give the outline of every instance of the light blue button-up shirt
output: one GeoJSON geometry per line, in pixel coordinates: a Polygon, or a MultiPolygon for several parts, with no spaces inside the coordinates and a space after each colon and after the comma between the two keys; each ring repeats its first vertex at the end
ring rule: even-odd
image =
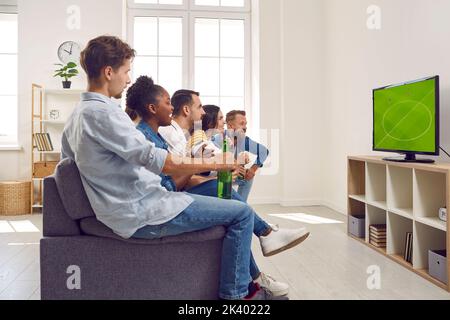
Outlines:
{"type": "Polygon", "coordinates": [[[192,203],[194,199],[183,193],[169,192],[161,186],[161,174],[168,152],[157,148],[138,131],[131,120],[118,104],[107,97],[96,93],[83,93],[80,105],[76,108],[65,126],[62,138],[62,158],[70,158],[74,160],[78,167],[83,185],[89,200],[98,220],[105,224],[121,237],[128,239],[139,229],[147,225],[161,225],[173,219],[192,203]]]}

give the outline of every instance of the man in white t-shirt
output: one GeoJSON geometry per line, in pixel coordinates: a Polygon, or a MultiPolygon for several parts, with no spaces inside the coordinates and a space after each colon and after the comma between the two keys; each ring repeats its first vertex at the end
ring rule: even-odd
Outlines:
{"type": "Polygon", "coordinates": [[[199,123],[201,129],[201,124],[202,116],[206,115],[199,97],[199,93],[191,90],[178,90],[172,97],[171,102],[174,107],[173,116],[173,120],[171,126],[165,127],[161,127],[159,130],[160,135],[165,139],[169,146],[169,150],[171,154],[175,154],[179,156],[189,156],[187,149],[188,140],[190,136],[190,132],[194,127],[195,123],[199,123]]]}

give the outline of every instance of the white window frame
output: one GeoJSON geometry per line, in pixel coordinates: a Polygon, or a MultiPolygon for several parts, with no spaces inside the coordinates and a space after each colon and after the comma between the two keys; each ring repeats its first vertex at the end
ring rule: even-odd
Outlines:
{"type": "MultiPolygon", "coordinates": [[[[16,105],[16,112],[17,116],[16,131],[15,135],[11,136],[0,137],[0,151],[19,150],[22,148],[19,145],[19,103],[18,82],[17,85],[17,92],[16,96],[17,100],[16,105]]],[[[15,14],[17,17],[17,22],[19,22],[18,15],[18,11],[16,1],[0,1],[0,14],[15,14]]],[[[18,75],[18,67],[16,71],[18,75]]],[[[18,57],[18,50],[16,54],[18,57]]]]}
{"type": "Polygon", "coordinates": [[[251,0],[244,0],[244,7],[212,6],[206,6],[196,5],[194,0],[183,0],[183,5],[158,4],[149,4],[135,3],[134,0],[127,0],[127,4],[129,9],[142,9],[165,10],[177,10],[200,11],[205,11],[228,12],[240,12],[249,13],[251,10],[251,0]]]}
{"type": "MultiPolygon", "coordinates": [[[[134,18],[139,17],[146,17],[169,18],[182,18],[183,41],[182,48],[182,63],[183,67],[182,84],[183,86],[187,86],[189,82],[188,76],[190,71],[189,68],[188,57],[186,53],[189,51],[188,46],[188,41],[189,37],[188,32],[188,13],[185,11],[161,10],[140,9],[128,9],[127,33],[127,37],[128,41],[133,48],[134,46],[134,18]]],[[[139,51],[138,54],[139,57],[139,51]]]]}
{"type": "Polygon", "coordinates": [[[246,13],[250,13],[251,9],[251,1],[249,0],[244,0],[244,6],[242,7],[238,7],[216,6],[205,6],[195,5],[195,0],[186,0],[184,1],[189,1],[189,4],[191,11],[205,11],[214,12],[212,11],[219,12],[233,12],[246,13]]]}
{"type": "Polygon", "coordinates": [[[159,11],[172,10],[179,11],[188,10],[188,2],[187,0],[183,0],[183,4],[181,5],[158,4],[145,4],[135,3],[134,0],[128,0],[128,8],[130,9],[143,10],[152,10],[159,11]]]}
{"type": "Polygon", "coordinates": [[[251,8],[251,0],[244,0],[244,7],[195,6],[195,0],[184,0],[182,5],[135,4],[133,0],[128,0],[127,38],[130,44],[134,47],[134,17],[183,17],[183,88],[195,89],[195,76],[193,71],[195,70],[195,19],[200,18],[223,19],[235,19],[244,20],[245,39],[244,56],[245,74],[244,97],[245,111],[247,112],[249,123],[255,125],[249,126],[256,132],[259,126],[259,121],[253,122],[252,91],[252,44],[251,29],[252,25],[251,8]]]}
{"type": "MultiPolygon", "coordinates": [[[[244,20],[244,31],[246,39],[244,49],[244,64],[245,68],[244,73],[244,100],[245,110],[249,119],[252,119],[252,110],[251,105],[252,101],[251,92],[252,85],[251,84],[251,39],[247,39],[250,35],[250,16],[246,13],[234,13],[200,12],[192,11],[190,17],[190,36],[189,43],[191,43],[189,57],[190,70],[195,70],[195,40],[194,36],[195,23],[195,19],[201,18],[212,19],[233,19],[244,20]]],[[[192,71],[190,74],[189,84],[195,89],[195,75],[192,71]]],[[[252,124],[252,121],[248,122],[252,124]]]]}

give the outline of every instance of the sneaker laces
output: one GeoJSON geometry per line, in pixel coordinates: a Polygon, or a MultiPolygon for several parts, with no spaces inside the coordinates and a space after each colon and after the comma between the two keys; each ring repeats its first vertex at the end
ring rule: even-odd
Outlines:
{"type": "Polygon", "coordinates": [[[277,281],[271,276],[264,273],[261,273],[261,281],[262,283],[266,283],[270,285],[272,283],[277,281]]]}

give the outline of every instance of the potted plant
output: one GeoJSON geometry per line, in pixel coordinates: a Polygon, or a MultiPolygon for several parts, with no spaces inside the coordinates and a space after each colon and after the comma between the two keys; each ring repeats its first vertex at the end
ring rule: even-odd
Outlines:
{"type": "Polygon", "coordinates": [[[73,62],[70,62],[65,65],[61,64],[54,64],[61,67],[59,68],[61,69],[55,70],[56,74],[53,76],[56,77],[58,76],[64,79],[63,84],[63,88],[66,89],[70,89],[71,85],[71,81],[68,80],[71,78],[76,76],[80,73],[79,72],[76,67],[77,67],[77,64],[73,62]]]}

